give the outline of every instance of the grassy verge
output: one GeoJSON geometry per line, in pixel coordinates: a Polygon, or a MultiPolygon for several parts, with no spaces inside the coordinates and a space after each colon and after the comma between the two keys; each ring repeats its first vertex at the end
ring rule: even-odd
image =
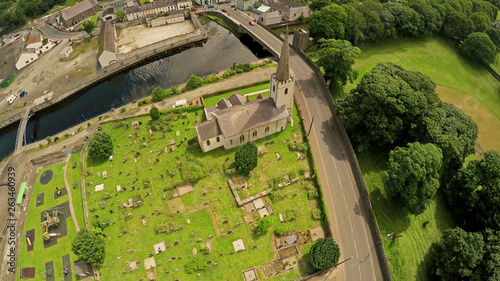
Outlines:
{"type": "Polygon", "coordinates": [[[377,221],[384,239],[384,247],[386,251],[390,269],[393,280],[430,280],[427,274],[430,266],[429,251],[432,244],[439,241],[444,230],[454,226],[452,217],[444,202],[443,198],[439,193],[423,214],[417,216],[409,214],[401,203],[393,198],[389,189],[385,184],[384,172],[387,168],[387,153],[358,153],[357,156],[370,197],[373,209],[376,215],[377,221]],[[389,239],[385,234],[394,233],[389,239]]]}
{"type": "Polygon", "coordinates": [[[344,89],[344,95],[358,83],[364,74],[381,62],[393,62],[413,71],[419,71],[429,76],[438,86],[436,91],[442,100],[454,104],[472,117],[479,126],[479,136],[478,141],[484,150],[495,149],[500,151],[500,142],[497,141],[500,135],[500,97],[500,83],[485,69],[480,65],[463,57],[453,43],[440,37],[430,38],[404,38],[368,46],[363,48],[361,53],[357,59],[354,68],[359,71],[359,77],[355,83],[347,85],[344,89]]]}

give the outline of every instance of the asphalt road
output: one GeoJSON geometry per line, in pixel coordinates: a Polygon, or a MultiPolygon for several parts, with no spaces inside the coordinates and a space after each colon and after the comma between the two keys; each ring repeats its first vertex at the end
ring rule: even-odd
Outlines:
{"type": "MultiPolygon", "coordinates": [[[[353,257],[352,259],[342,264],[338,270],[344,270],[346,280],[383,280],[379,259],[374,248],[374,238],[371,234],[367,221],[368,216],[364,211],[357,186],[352,174],[352,169],[348,161],[344,158],[343,151],[347,151],[339,133],[341,128],[335,128],[335,122],[333,122],[333,114],[328,105],[325,92],[321,86],[321,81],[316,77],[312,68],[291,49],[290,54],[290,67],[297,80],[300,91],[303,93],[303,98],[297,95],[296,100],[304,116],[306,127],[310,123],[314,115],[310,139],[311,146],[321,182],[330,220],[332,230],[335,238],[338,229],[338,240],[341,251],[341,261],[353,257]],[[299,104],[302,99],[303,105],[299,104]]],[[[259,25],[249,26],[249,18],[231,9],[229,16],[239,22],[264,41],[271,49],[281,51],[282,41],[259,25]]]]}

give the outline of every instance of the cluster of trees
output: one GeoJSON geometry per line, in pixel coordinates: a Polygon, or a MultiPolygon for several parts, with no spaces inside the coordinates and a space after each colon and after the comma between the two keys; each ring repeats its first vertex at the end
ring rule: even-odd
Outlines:
{"type": "Polygon", "coordinates": [[[109,134],[99,131],[94,134],[94,136],[90,139],[88,149],[88,154],[90,158],[99,159],[105,159],[109,157],[113,152],[113,142],[109,134]]]}
{"type": "Polygon", "coordinates": [[[466,157],[474,152],[478,131],[477,125],[471,118],[453,105],[441,102],[435,92],[436,85],[429,77],[419,72],[408,71],[397,65],[390,63],[382,63],[366,74],[356,88],[343,100],[338,102],[338,112],[353,142],[359,150],[374,148],[393,149],[390,153],[387,175],[387,183],[394,193],[398,195],[411,213],[418,214],[423,212],[443,181],[448,182],[461,167],[466,157]]]}
{"type": "Polygon", "coordinates": [[[310,261],[316,269],[321,270],[329,268],[334,266],[338,263],[340,256],[340,250],[338,244],[331,238],[323,238],[317,240],[313,245],[310,250],[310,261]]]}
{"type": "Polygon", "coordinates": [[[1,0],[0,3],[0,11],[3,11],[0,15],[0,27],[5,28],[11,28],[22,25],[26,23],[27,18],[35,18],[42,15],[48,11],[56,5],[62,4],[66,0],[18,0],[15,9],[10,9],[15,1],[5,1],[1,0]]]}
{"type": "Polygon", "coordinates": [[[166,98],[171,96],[179,94],[181,91],[175,86],[169,89],[165,89],[165,90],[158,86],[159,87],[154,88],[152,92],[152,96],[153,96],[152,100],[153,102],[157,102],[161,101],[166,98]]]}
{"type": "Polygon", "coordinates": [[[328,0],[313,0],[310,6],[314,11],[309,20],[311,34],[317,39],[323,38],[328,39],[344,39],[358,45],[366,41],[375,41],[405,36],[413,36],[432,35],[442,31],[448,35],[463,40],[472,32],[483,32],[491,27],[491,22],[495,20],[497,15],[497,6],[483,0],[441,0],[437,1],[425,0],[407,0],[400,3],[372,0],[365,0],[359,3],[349,3],[354,1],[341,1],[339,6],[338,1],[328,0]]]}
{"type": "Polygon", "coordinates": [[[89,263],[93,265],[99,265],[104,262],[105,254],[105,244],[104,240],[102,236],[86,229],[79,231],[73,241],[71,246],[73,253],[78,256],[79,259],[85,262],[89,263]]]}

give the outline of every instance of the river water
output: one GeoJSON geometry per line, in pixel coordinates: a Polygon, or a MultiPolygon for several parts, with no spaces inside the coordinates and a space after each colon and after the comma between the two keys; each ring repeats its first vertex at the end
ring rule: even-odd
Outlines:
{"type": "MultiPolygon", "coordinates": [[[[112,108],[118,108],[135,100],[150,96],[153,88],[157,86],[164,88],[169,88],[186,82],[190,75],[206,76],[216,72],[230,68],[234,64],[252,62],[272,55],[246,34],[238,37],[214,22],[210,22],[207,26],[209,37],[206,43],[201,46],[193,47],[171,56],[157,60],[124,72],[81,93],[58,105],[52,107],[31,117],[27,126],[27,142],[29,143],[46,138],[108,111],[112,108]]],[[[18,122],[0,132],[0,161],[14,150],[18,122]]]]}

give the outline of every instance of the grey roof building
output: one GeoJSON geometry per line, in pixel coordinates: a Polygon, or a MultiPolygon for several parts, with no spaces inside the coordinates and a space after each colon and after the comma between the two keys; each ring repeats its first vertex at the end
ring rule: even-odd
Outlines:
{"type": "Polygon", "coordinates": [[[285,20],[290,21],[296,21],[301,15],[305,18],[309,18],[311,11],[308,6],[304,6],[289,0],[266,0],[265,3],[269,6],[275,10],[279,11],[285,20]]]}
{"type": "Polygon", "coordinates": [[[97,0],[85,0],[65,9],[60,12],[61,19],[64,26],[69,27],[74,25],[82,21],[87,18],[94,16],[98,12],[100,11],[100,6],[97,0]]]}
{"type": "Polygon", "coordinates": [[[116,55],[116,32],[113,24],[111,21],[107,21],[102,25],[100,34],[99,43],[98,60],[102,68],[103,68],[119,61],[116,55]]]}
{"type": "Polygon", "coordinates": [[[288,35],[287,33],[282,49],[281,55],[276,73],[272,75],[270,85],[270,97],[263,97],[259,95],[257,99],[248,102],[245,97],[239,94],[235,93],[228,98],[221,98],[217,104],[204,109],[207,121],[195,126],[198,141],[203,152],[209,151],[219,147],[230,149],[284,130],[291,118],[293,107],[293,99],[295,79],[290,75],[289,66],[289,52],[288,35]]]}

